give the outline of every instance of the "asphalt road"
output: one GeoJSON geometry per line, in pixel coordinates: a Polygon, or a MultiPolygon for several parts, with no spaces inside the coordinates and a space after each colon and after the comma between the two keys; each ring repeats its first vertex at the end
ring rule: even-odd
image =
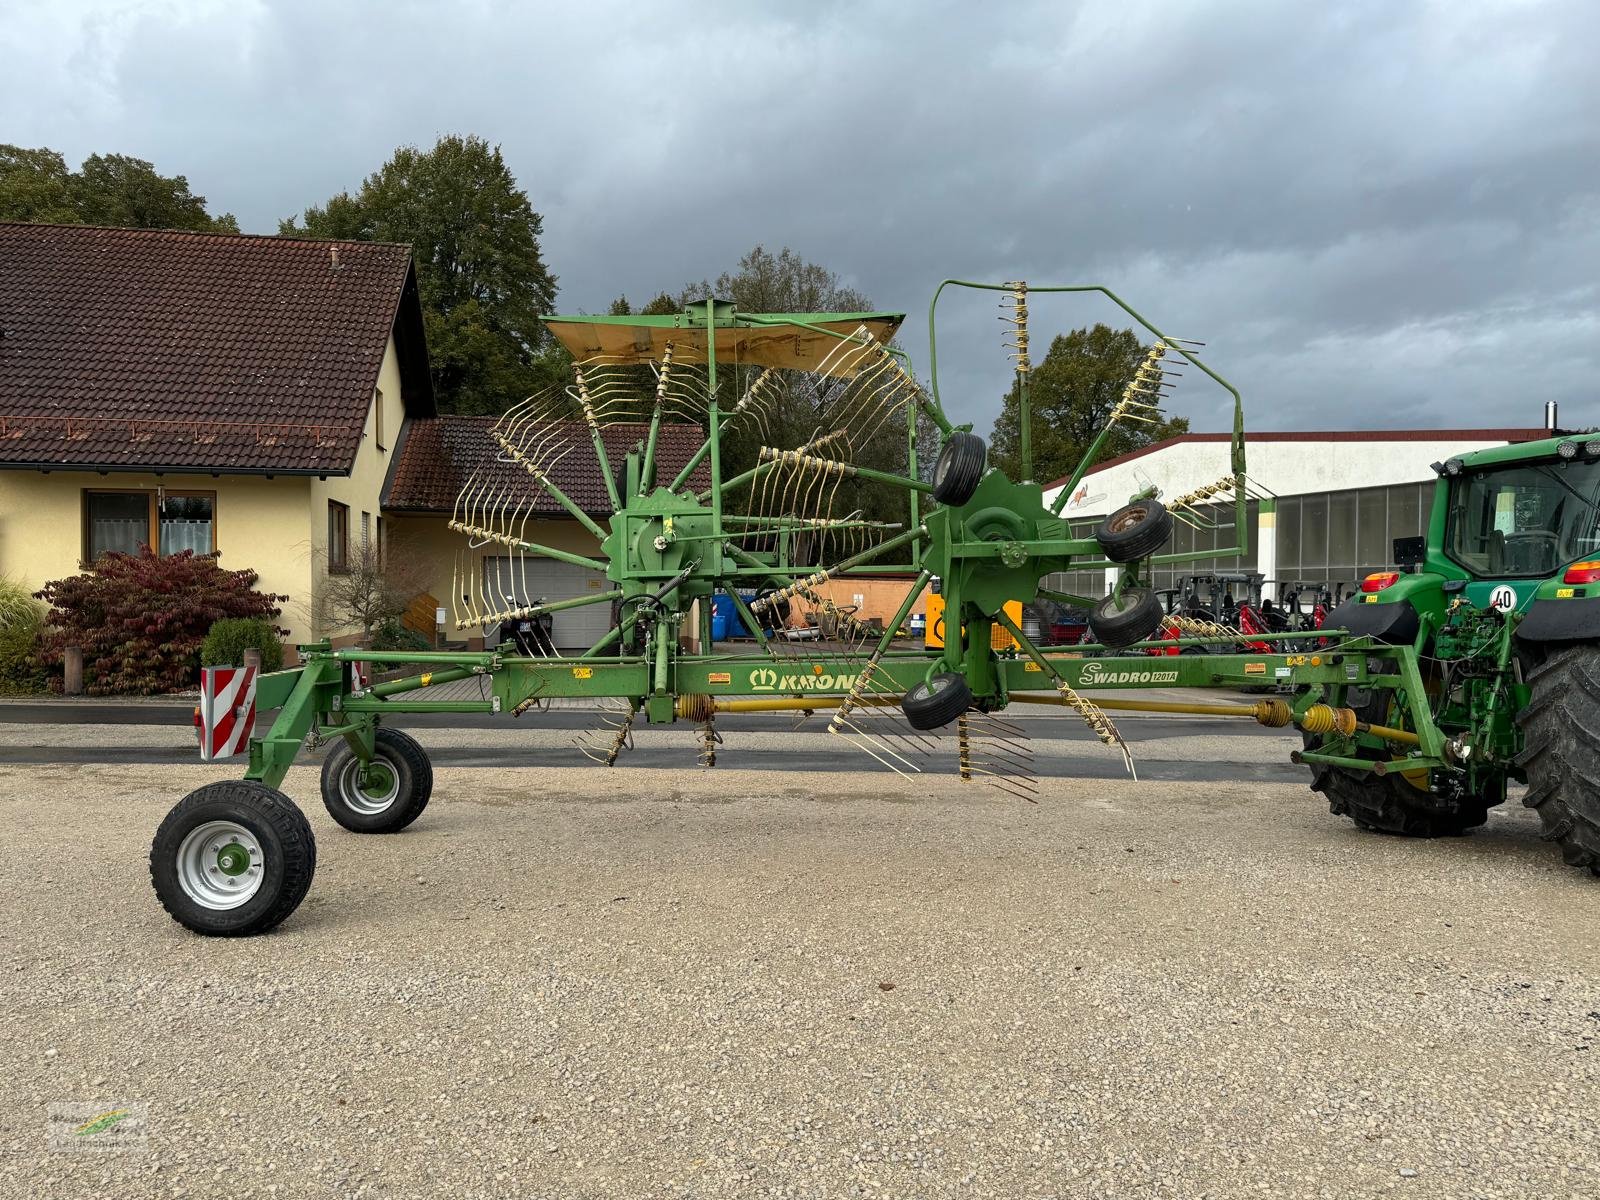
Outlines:
{"type": "MultiPolygon", "coordinates": [[[[189,707],[164,703],[124,704],[13,702],[0,705],[0,765],[96,764],[198,766],[189,707]]],[[[1139,778],[1154,781],[1241,781],[1302,783],[1306,772],[1286,759],[1298,738],[1247,721],[1118,713],[1113,716],[1133,754],[1139,778]]],[[[573,742],[603,734],[602,715],[591,709],[559,708],[518,717],[471,714],[396,714],[385,722],[415,733],[436,766],[473,768],[569,766],[584,762],[573,742]]],[[[827,712],[798,723],[787,714],[726,715],[717,719],[719,766],[764,771],[857,771],[873,767],[866,754],[829,734],[827,712]]],[[[1033,755],[1033,771],[1041,778],[1125,779],[1121,757],[1102,746],[1074,715],[1011,710],[1005,720],[1021,730],[1033,755]]],[[[648,771],[696,766],[694,726],[684,723],[663,731],[640,724],[617,766],[648,771]]],[[[956,741],[947,730],[926,757],[910,755],[919,771],[953,770],[956,741]]],[[[904,728],[887,715],[862,724],[871,730],[904,728]]],[[[311,764],[317,757],[308,752],[300,761],[311,764]]]]}

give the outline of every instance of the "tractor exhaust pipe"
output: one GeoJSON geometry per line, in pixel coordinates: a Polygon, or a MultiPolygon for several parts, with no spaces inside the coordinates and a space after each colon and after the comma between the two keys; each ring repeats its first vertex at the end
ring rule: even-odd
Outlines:
{"type": "Polygon", "coordinates": [[[1544,410],[1544,428],[1551,433],[1556,432],[1558,419],[1558,405],[1556,401],[1545,401],[1544,410]]]}

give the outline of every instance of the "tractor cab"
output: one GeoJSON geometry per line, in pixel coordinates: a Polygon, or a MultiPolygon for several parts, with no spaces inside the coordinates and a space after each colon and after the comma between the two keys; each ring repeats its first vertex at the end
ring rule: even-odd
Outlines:
{"type": "Polygon", "coordinates": [[[1451,578],[1466,578],[1465,597],[1476,606],[1527,612],[1545,582],[1565,576],[1574,564],[1600,560],[1600,437],[1589,435],[1497,448],[1451,460],[1441,466],[1441,494],[1435,506],[1433,526],[1441,537],[1431,540],[1428,568],[1451,578]]]}

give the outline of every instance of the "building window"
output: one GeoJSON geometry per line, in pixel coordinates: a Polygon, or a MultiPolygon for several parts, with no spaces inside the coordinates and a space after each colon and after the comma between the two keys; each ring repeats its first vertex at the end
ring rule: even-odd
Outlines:
{"type": "Polygon", "coordinates": [[[371,513],[363,511],[361,515],[360,536],[360,549],[363,561],[371,552],[372,547],[371,534],[371,513]]]}
{"type": "Polygon", "coordinates": [[[188,549],[198,555],[212,553],[214,549],[214,514],[215,504],[213,495],[189,494],[163,494],[158,503],[159,522],[160,553],[168,556],[188,549]]]}
{"type": "Polygon", "coordinates": [[[328,536],[327,545],[328,565],[330,572],[343,573],[349,571],[349,507],[343,504],[330,499],[328,517],[328,536]]]}
{"type": "Polygon", "coordinates": [[[84,560],[91,561],[107,552],[138,553],[141,546],[147,546],[160,555],[171,555],[187,550],[201,555],[215,553],[215,494],[156,491],[96,491],[86,492],[84,502],[85,525],[84,540],[84,560]]]}
{"type": "Polygon", "coordinates": [[[373,408],[374,412],[374,429],[377,448],[381,451],[386,451],[386,440],[384,424],[383,394],[381,388],[375,388],[374,393],[373,408]]]}

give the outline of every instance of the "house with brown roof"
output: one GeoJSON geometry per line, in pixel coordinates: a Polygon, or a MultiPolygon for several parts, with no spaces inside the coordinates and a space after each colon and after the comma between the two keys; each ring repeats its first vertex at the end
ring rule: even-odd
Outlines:
{"type": "Polygon", "coordinates": [[[318,618],[320,581],[345,568],[362,543],[382,544],[381,492],[407,421],[435,417],[419,299],[409,246],[89,227],[0,223],[0,571],[36,588],[108,550],[215,551],[223,567],[258,571],[262,590],[290,595],[282,621],[298,642],[337,632],[318,618]]]}
{"type": "MultiPolygon", "coordinates": [[[[405,245],[0,222],[0,571],[35,589],[107,551],[216,552],[223,567],[257,571],[261,590],[289,595],[282,620],[295,643],[348,633],[331,625],[320,601],[328,580],[373,546],[418,583],[415,628],[430,630],[435,606],[455,610],[462,594],[504,596],[508,607],[606,590],[601,572],[575,562],[477,548],[447,526],[461,489],[474,479],[519,513],[527,540],[594,561],[599,540],[546,493],[492,438],[493,419],[436,414],[411,251],[405,245]]],[[[603,528],[611,513],[607,489],[585,428],[555,474],[557,485],[603,528]]],[[[608,605],[559,613],[553,633],[558,646],[588,648],[610,625],[608,605]]],[[[663,472],[677,473],[704,439],[699,427],[667,425],[661,429],[656,457],[663,472]]],[[[618,424],[602,432],[614,474],[648,428],[618,424]]],[[[457,630],[450,621],[450,639],[496,638],[496,628],[457,630]]],[[[708,486],[704,466],[689,484],[708,486]]]]}

